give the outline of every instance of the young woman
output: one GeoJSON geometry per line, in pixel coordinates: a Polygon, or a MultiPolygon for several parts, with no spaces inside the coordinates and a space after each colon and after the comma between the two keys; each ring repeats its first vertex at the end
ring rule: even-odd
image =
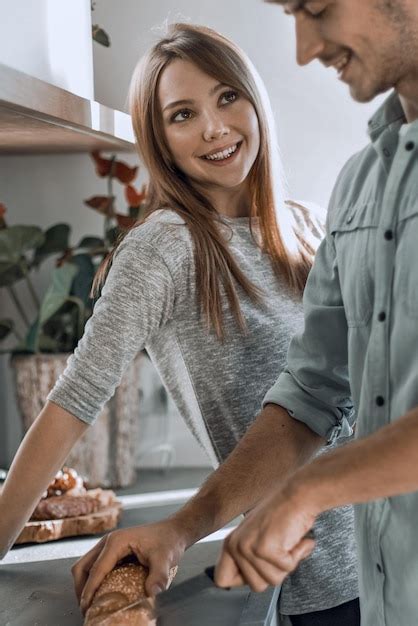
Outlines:
{"type": "MultiPolygon", "coordinates": [[[[96,288],[106,281],[82,340],[48,398],[47,404],[18,450],[1,498],[0,549],[8,547],[30,514],[45,487],[87,425],[91,424],[117,385],[128,362],[145,346],[186,423],[216,466],[229,455],[253,421],[264,395],[284,366],[289,339],[302,325],[301,295],[321,232],[316,220],[303,207],[283,202],[280,191],[280,170],[269,103],[259,77],[247,58],[231,41],[206,28],[177,23],[141,61],[132,81],[130,100],[132,116],[140,154],[151,178],[148,217],[125,236],[98,276],[96,288]]],[[[357,624],[358,620],[356,571],[351,508],[325,513],[316,526],[317,549],[283,584],[280,611],[291,616],[294,624],[357,624]],[[333,616],[334,606],[341,613],[338,623],[333,616]]],[[[74,567],[77,591],[80,595],[92,566],[101,563],[100,578],[132,547],[124,541],[123,531],[111,532],[111,544],[102,541],[74,567]]],[[[155,530],[137,528],[139,553],[154,575],[153,554],[163,554],[163,543],[171,541],[168,527],[155,526],[155,530]]],[[[177,534],[166,561],[173,566],[185,549],[177,534]]]]}

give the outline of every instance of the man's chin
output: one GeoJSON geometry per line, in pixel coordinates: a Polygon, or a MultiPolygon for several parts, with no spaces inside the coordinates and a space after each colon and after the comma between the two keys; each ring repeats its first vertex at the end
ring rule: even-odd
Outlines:
{"type": "Polygon", "coordinates": [[[360,89],[354,85],[349,85],[350,94],[353,99],[354,100],[359,103],[367,103],[373,100],[378,94],[374,92],[368,92],[364,90],[360,89]]]}
{"type": "Polygon", "coordinates": [[[362,103],[366,103],[370,102],[379,95],[380,95],[392,88],[388,86],[378,88],[380,87],[368,88],[368,89],[363,86],[361,86],[354,84],[349,84],[349,88],[351,97],[357,102],[362,103]]]}

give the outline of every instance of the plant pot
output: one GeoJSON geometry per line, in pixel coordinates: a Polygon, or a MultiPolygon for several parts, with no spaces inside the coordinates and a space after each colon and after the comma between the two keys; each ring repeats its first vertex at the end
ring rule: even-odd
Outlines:
{"type": "MultiPolygon", "coordinates": [[[[75,468],[80,474],[88,479],[89,486],[114,487],[124,487],[134,483],[136,476],[135,458],[138,444],[139,402],[139,371],[146,356],[140,352],[129,366],[113,396],[107,403],[95,422],[83,435],[73,448],[66,461],[67,465],[75,468]]],[[[64,371],[69,354],[35,354],[33,355],[14,355],[11,360],[15,381],[17,404],[21,414],[25,432],[30,427],[44,406],[47,396],[60,374],[64,371]]]]}

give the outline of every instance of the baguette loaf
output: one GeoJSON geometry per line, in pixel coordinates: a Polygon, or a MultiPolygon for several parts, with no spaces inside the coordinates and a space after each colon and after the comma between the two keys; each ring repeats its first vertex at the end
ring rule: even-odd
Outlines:
{"type": "MultiPolygon", "coordinates": [[[[84,626],[155,626],[154,601],[145,594],[145,583],[148,573],[148,569],[134,560],[116,566],[104,579],[101,585],[95,594],[91,605],[87,611],[84,626]],[[133,607],[124,609],[137,602],[141,602],[133,607]]],[[[171,583],[177,571],[177,567],[171,569],[169,583],[171,583]]]]}

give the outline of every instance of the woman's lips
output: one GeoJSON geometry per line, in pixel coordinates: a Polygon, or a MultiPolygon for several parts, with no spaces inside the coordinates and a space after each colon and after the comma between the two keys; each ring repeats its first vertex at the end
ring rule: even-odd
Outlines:
{"type": "Polygon", "coordinates": [[[213,159],[209,159],[204,157],[199,157],[206,163],[219,167],[225,166],[229,164],[235,160],[240,151],[243,142],[241,141],[237,143],[237,149],[229,156],[225,158],[217,160],[213,159]]]}

